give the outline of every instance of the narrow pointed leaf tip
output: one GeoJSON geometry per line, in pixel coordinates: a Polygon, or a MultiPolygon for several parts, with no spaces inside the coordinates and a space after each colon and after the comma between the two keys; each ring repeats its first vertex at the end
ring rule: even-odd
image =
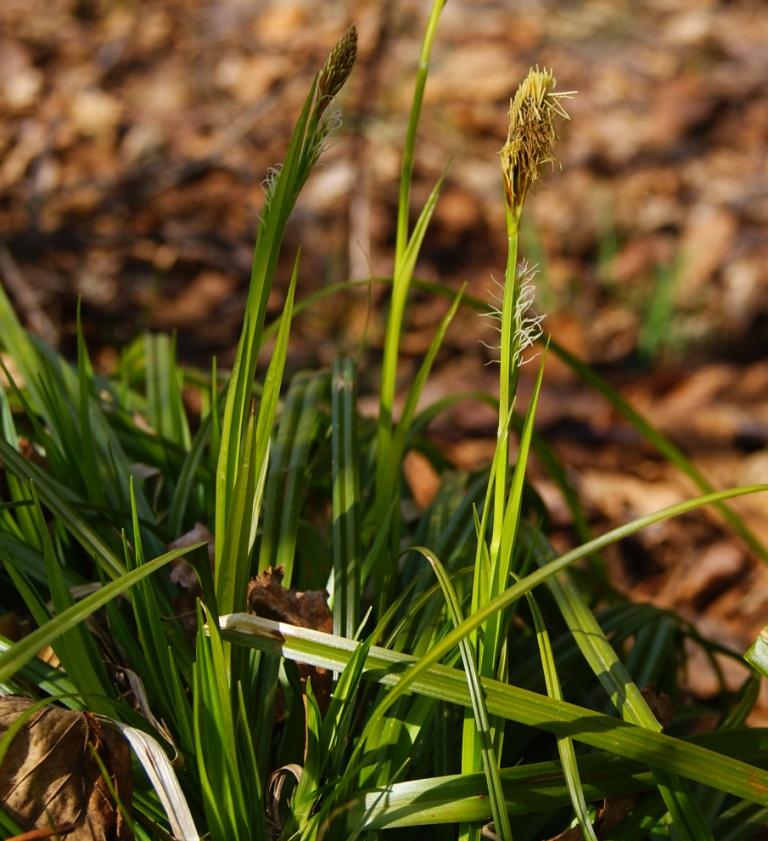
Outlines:
{"type": "Polygon", "coordinates": [[[547,163],[554,163],[553,147],[557,137],[554,122],[555,115],[569,119],[561,100],[572,97],[573,92],[555,92],[556,81],[551,71],[537,67],[530,70],[527,76],[519,86],[510,104],[508,137],[500,153],[508,207],[518,216],[530,186],[538,179],[541,167],[547,163]]]}
{"type": "Polygon", "coordinates": [[[356,26],[351,25],[330,53],[326,62],[319,75],[317,84],[319,108],[321,113],[330,101],[341,89],[349,77],[357,56],[357,33],[356,26]]]}

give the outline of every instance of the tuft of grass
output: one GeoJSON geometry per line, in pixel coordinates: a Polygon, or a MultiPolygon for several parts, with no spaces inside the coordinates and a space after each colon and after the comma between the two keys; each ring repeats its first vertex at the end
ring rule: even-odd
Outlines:
{"type": "MultiPolygon", "coordinates": [[[[554,156],[557,121],[566,115],[551,72],[533,69],[511,101],[509,135],[501,154],[500,212],[505,213],[509,250],[502,296],[499,394],[455,395],[421,410],[424,387],[459,306],[490,313],[495,307],[414,276],[442,185],[440,178],[410,227],[410,197],[420,116],[443,0],[435,0],[426,27],[403,152],[392,277],[348,281],[301,300],[301,264],[296,254],[282,316],[267,326],[266,311],[288,218],[336,120],[333,103],[354,67],[357,33],[347,30],[313,81],[281,163],[268,176],[242,329],[232,372],[181,368],[172,336],[147,334],[122,350],[115,377],[96,375],[80,328],[76,361],[67,361],[23,328],[0,287],[0,341],[4,379],[0,392],[0,574],[4,609],[28,619],[34,630],[15,642],[0,636],[0,690],[107,716],[125,731],[137,757],[131,818],[137,839],[198,836],[214,841],[457,838],[541,839],[571,829],[583,838],[756,839],[768,812],[767,732],[744,726],[757,697],[757,674],[743,659],[668,612],[628,602],[608,584],[599,551],[645,527],[705,505],[720,506],[733,529],[763,558],[766,550],[725,503],[738,495],[768,490],[765,485],[718,491],[666,439],[583,364],[546,336],[533,398],[522,408],[515,397],[519,368],[541,320],[532,308],[534,278],[518,267],[517,250],[525,198],[554,156]],[[703,495],[594,537],[566,470],[534,427],[546,352],[554,352],[609,401],[670,461],[693,478],[703,495]],[[370,282],[390,285],[377,419],[359,414],[357,366],[341,357],[329,369],[284,376],[292,319],[324,297],[370,282]],[[472,475],[449,470],[426,436],[430,421],[461,399],[480,399],[498,410],[497,446],[491,466],[472,475]],[[451,301],[395,418],[400,339],[413,285],[451,301]],[[533,450],[569,504],[580,545],[558,557],[547,539],[547,511],[528,481],[526,465],[533,450]],[[721,688],[706,704],[690,704],[676,668],[691,645],[705,650],[721,688]],[[401,467],[411,449],[426,454],[440,476],[440,488],[426,511],[415,507],[401,467]],[[276,566],[283,568],[270,619],[247,611],[250,579],[277,581],[276,566]],[[629,796],[622,822],[608,835],[597,826],[604,799],[629,796]],[[727,691],[715,654],[743,663],[745,681],[736,695],[727,691]],[[645,698],[648,685],[670,697],[674,715],[662,728],[645,698]],[[189,416],[185,392],[193,392],[202,415],[189,416]],[[267,336],[276,340],[269,361],[260,357],[267,336]],[[321,609],[325,588],[332,615],[321,609]],[[57,659],[40,658],[49,644],[57,659]]],[[[746,657],[755,670],[766,671],[761,639],[746,657]]],[[[0,809],[0,824],[8,834],[25,831],[0,809]]]]}

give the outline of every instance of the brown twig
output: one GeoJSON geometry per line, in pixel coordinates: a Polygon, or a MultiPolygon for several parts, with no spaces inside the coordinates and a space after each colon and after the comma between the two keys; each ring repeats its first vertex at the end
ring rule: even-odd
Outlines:
{"type": "Polygon", "coordinates": [[[8,838],[7,841],[38,841],[38,839],[43,839],[58,836],[64,834],[68,834],[77,828],[79,824],[71,823],[67,823],[57,827],[49,828],[39,828],[22,833],[8,838]]]}

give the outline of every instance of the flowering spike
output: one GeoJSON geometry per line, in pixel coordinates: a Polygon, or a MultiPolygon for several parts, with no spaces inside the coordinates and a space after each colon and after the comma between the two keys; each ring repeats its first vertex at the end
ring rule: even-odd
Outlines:
{"type": "Polygon", "coordinates": [[[357,53],[357,33],[356,26],[351,25],[330,53],[318,77],[317,89],[318,93],[318,105],[320,112],[324,111],[330,101],[340,90],[348,78],[356,59],[357,53]]]}
{"type": "Polygon", "coordinates": [[[530,69],[528,75],[519,86],[510,104],[508,138],[500,152],[507,204],[518,218],[528,190],[539,177],[540,168],[547,163],[554,163],[552,149],[557,136],[554,125],[554,116],[569,117],[560,100],[571,97],[572,92],[555,92],[556,81],[550,70],[530,69]]]}

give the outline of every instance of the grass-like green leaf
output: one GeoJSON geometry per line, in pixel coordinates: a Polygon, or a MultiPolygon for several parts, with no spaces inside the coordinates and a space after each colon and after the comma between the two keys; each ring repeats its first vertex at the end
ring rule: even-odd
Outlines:
{"type": "MultiPolygon", "coordinates": [[[[558,750],[565,780],[573,807],[583,836],[586,841],[597,841],[593,826],[589,816],[575,749],[571,739],[562,737],[557,740],[558,750]]],[[[554,656],[546,624],[534,596],[529,593],[526,598],[533,617],[548,697],[563,701],[563,696],[554,656]]]]}
{"type": "Polygon", "coordinates": [[[283,579],[286,586],[291,584],[298,531],[299,513],[307,486],[309,470],[309,456],[317,437],[321,403],[327,402],[329,381],[327,372],[319,372],[313,376],[296,376],[289,389],[280,423],[271,450],[264,505],[264,518],[258,568],[263,570],[270,566],[283,568],[283,579]]]}
{"type": "MultiPolygon", "coordinates": [[[[290,327],[290,316],[298,274],[299,260],[297,256],[285,304],[286,316],[283,320],[265,380],[257,422],[253,410],[241,441],[242,450],[233,469],[233,485],[222,495],[217,492],[216,511],[217,528],[215,582],[219,611],[225,612],[244,607],[247,584],[251,570],[251,551],[254,543],[268,461],[272,430],[274,423],[287,352],[290,327]],[[225,509],[228,515],[221,521],[225,509]]],[[[222,453],[225,449],[225,443],[235,434],[231,424],[227,431],[226,415],[222,434],[222,453]]]]}
{"type": "MultiPolygon", "coordinates": [[[[475,725],[481,748],[481,755],[490,805],[495,827],[494,832],[504,841],[512,838],[512,831],[504,800],[499,770],[499,764],[494,745],[490,722],[480,681],[474,652],[468,640],[464,637],[459,644],[472,706],[475,725]]],[[[448,612],[454,627],[459,627],[463,619],[461,608],[455,589],[440,560],[426,547],[415,547],[415,551],[419,552],[429,563],[435,573],[442,591],[448,612]]]]}
{"type": "MultiPolygon", "coordinates": [[[[483,796],[486,784],[484,775],[475,773],[411,780],[366,793],[362,800],[354,801],[350,807],[352,819],[359,819],[366,829],[392,829],[423,825],[487,820],[490,815],[487,801],[483,796]]],[[[500,769],[500,775],[506,806],[512,815],[521,815],[538,811],[548,814],[568,804],[570,795],[560,762],[553,761],[526,764],[500,769]]],[[[581,781],[585,797],[588,801],[652,791],[654,787],[653,776],[642,764],[601,752],[580,757],[581,781]]],[[[745,729],[728,738],[722,733],[700,734],[691,738],[691,742],[714,751],[731,749],[746,761],[759,760],[761,751],[760,740],[753,731],[745,729]]],[[[760,808],[741,800],[741,812],[760,808]]],[[[625,836],[611,834],[615,841],[624,841],[625,836]]]]}
{"type": "Polygon", "coordinates": [[[745,654],[745,659],[759,672],[764,676],[768,678],[768,625],[760,633],[752,645],[745,654]]]}
{"type": "Polygon", "coordinates": [[[0,682],[6,681],[35,656],[36,652],[46,645],[50,644],[113,599],[127,591],[137,583],[177,558],[190,553],[206,544],[198,543],[185,548],[173,550],[162,555],[125,574],[103,586],[99,590],[63,611],[47,623],[16,643],[8,650],[0,655],[0,682]]]}
{"type": "Polygon", "coordinates": [[[354,362],[350,358],[334,362],[331,379],[332,490],[332,525],[333,591],[332,603],[334,634],[352,638],[357,631],[360,620],[360,596],[362,587],[360,518],[361,514],[360,481],[356,396],[356,374],[354,362]]]}
{"type": "MultiPolygon", "coordinates": [[[[547,581],[547,585],[553,594],[573,637],[596,677],[603,686],[620,715],[627,720],[644,727],[659,731],[661,727],[642,694],[619,659],[569,574],[565,571],[547,581]]],[[[688,841],[713,839],[703,815],[684,782],[663,774],[656,774],[660,790],[680,836],[688,841]]],[[[542,569],[546,569],[548,563],[554,559],[554,553],[549,551],[542,554],[541,537],[531,530],[539,545],[533,547],[533,554],[542,569]]]]}
{"type": "MultiPolygon", "coordinates": [[[[563,736],[639,763],[688,778],[758,804],[768,805],[768,771],[731,757],[727,738],[716,753],[695,743],[645,729],[585,708],[481,676],[488,713],[563,736]]],[[[246,614],[220,616],[221,638],[330,670],[341,671],[351,659],[359,644],[347,639],[246,614]]],[[[470,708],[471,700],[463,671],[440,665],[421,666],[424,661],[380,647],[371,647],[366,660],[364,677],[399,690],[398,697],[406,693],[414,693],[470,708]]],[[[451,636],[458,635],[471,620],[471,616],[451,636]]],[[[752,739],[759,739],[759,731],[751,730],[752,739]]]]}

